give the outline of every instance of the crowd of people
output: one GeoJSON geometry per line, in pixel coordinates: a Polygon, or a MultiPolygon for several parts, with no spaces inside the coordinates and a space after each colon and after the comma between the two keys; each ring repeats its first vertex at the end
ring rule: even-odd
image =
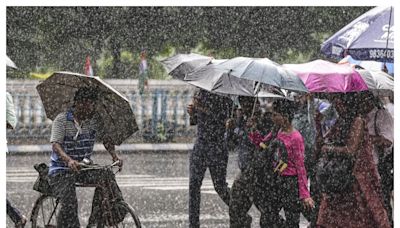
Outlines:
{"type": "Polygon", "coordinates": [[[195,96],[193,102],[187,107],[191,118],[196,118],[198,137],[190,157],[190,184],[189,217],[190,227],[199,227],[200,186],[206,168],[209,167],[216,191],[229,208],[230,227],[251,227],[252,219],[248,212],[253,203],[261,214],[259,227],[299,227],[301,212],[309,222],[310,227],[393,227],[391,200],[393,196],[393,117],[387,109],[390,105],[387,98],[381,99],[370,92],[364,92],[326,95],[321,97],[315,97],[311,94],[291,94],[291,99],[276,99],[261,105],[257,97],[239,97],[235,103],[209,92],[200,89],[201,96],[195,96]],[[226,165],[229,151],[237,152],[239,172],[229,190],[226,181],[226,165]],[[279,214],[283,208],[284,218],[279,214]]]}
{"type": "MultiPolygon", "coordinates": [[[[261,103],[258,98],[240,96],[234,101],[227,97],[211,93],[204,90],[198,90],[187,108],[192,125],[197,125],[197,137],[189,161],[189,227],[193,228],[200,227],[200,213],[201,185],[208,167],[216,192],[229,208],[229,219],[230,227],[251,227],[252,218],[248,213],[253,204],[260,212],[260,227],[299,227],[301,212],[312,227],[393,227],[391,200],[393,196],[393,117],[387,109],[389,102],[384,103],[371,92],[364,92],[328,95],[317,98],[310,94],[291,94],[291,98],[280,98],[261,103]],[[230,188],[226,179],[229,151],[237,152],[239,172],[230,188]]],[[[94,108],[98,97],[97,91],[83,87],[75,93],[73,106],[65,112],[60,113],[53,121],[51,135],[52,151],[49,170],[49,182],[55,195],[60,199],[61,207],[57,217],[58,227],[80,227],[75,186],[75,182],[94,183],[101,181],[104,175],[93,172],[79,172],[80,161],[91,156],[95,141],[101,140],[114,161],[118,161],[121,168],[123,163],[115,151],[115,147],[109,138],[104,133],[102,123],[94,108]]],[[[25,226],[26,219],[7,199],[7,212],[19,228],[25,226]]],[[[88,227],[96,227],[99,215],[99,193],[96,189],[88,227]]],[[[112,180],[113,194],[117,196],[117,200],[124,200],[114,177],[112,180]]],[[[12,128],[13,123],[12,118],[7,117],[7,127],[12,128]]]]}

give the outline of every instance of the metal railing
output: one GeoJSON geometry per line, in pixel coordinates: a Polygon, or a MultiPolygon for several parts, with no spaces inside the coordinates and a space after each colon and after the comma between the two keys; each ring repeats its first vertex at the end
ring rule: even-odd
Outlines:
{"type": "MultiPolygon", "coordinates": [[[[178,138],[193,138],[195,135],[195,129],[189,125],[189,117],[186,111],[186,106],[191,100],[194,88],[180,81],[150,81],[148,91],[142,95],[138,95],[137,80],[105,80],[112,86],[121,93],[129,100],[139,126],[140,130],[127,140],[132,142],[143,141],[164,142],[162,141],[181,140],[178,138]]],[[[52,121],[46,118],[45,112],[38,94],[35,88],[39,81],[27,81],[9,80],[7,83],[7,89],[13,97],[17,119],[17,125],[15,129],[6,131],[8,140],[27,141],[33,141],[29,144],[34,144],[35,139],[42,140],[47,140],[50,138],[51,126],[52,121]]]]}

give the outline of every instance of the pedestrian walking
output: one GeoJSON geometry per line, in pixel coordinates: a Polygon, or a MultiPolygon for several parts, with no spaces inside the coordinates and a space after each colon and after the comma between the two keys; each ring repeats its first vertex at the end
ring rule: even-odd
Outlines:
{"type": "Polygon", "coordinates": [[[148,69],[147,54],[145,50],[142,50],[140,53],[139,73],[138,88],[140,96],[141,94],[142,96],[145,91],[145,89],[148,90],[148,69]]]}
{"type": "MultiPolygon", "coordinates": [[[[275,205],[273,213],[278,213],[282,208],[284,209],[286,221],[285,222],[286,227],[299,227],[300,219],[300,213],[303,207],[308,210],[312,209],[314,206],[314,202],[307,187],[307,176],[304,161],[304,141],[302,136],[298,130],[293,127],[292,122],[294,114],[294,106],[292,101],[286,100],[276,100],[272,106],[272,120],[279,129],[276,135],[271,133],[264,137],[262,137],[258,134],[249,135],[255,145],[260,145],[264,143],[266,147],[271,146],[273,140],[277,140],[282,143],[287,154],[287,167],[279,173],[274,186],[274,195],[276,198],[275,205]]],[[[280,150],[280,154],[284,153],[280,150]]]]}
{"type": "Polygon", "coordinates": [[[187,106],[187,111],[191,118],[197,126],[197,136],[194,147],[189,156],[189,228],[200,228],[200,223],[199,219],[200,213],[201,187],[207,167],[208,168],[214,185],[215,190],[224,202],[229,206],[230,196],[230,190],[226,181],[226,172],[229,155],[224,143],[225,121],[229,118],[232,105],[232,101],[227,97],[221,96],[202,90],[197,90],[192,103],[187,106]]]}
{"type": "Polygon", "coordinates": [[[236,176],[231,189],[231,199],[229,207],[230,227],[235,228],[251,227],[252,217],[247,214],[253,204],[257,207],[261,214],[260,221],[260,227],[272,227],[273,224],[277,226],[278,214],[272,214],[273,198],[270,193],[271,185],[271,179],[263,168],[266,163],[260,152],[250,140],[248,136],[252,130],[258,129],[264,133],[271,131],[272,125],[272,121],[268,118],[262,118],[259,103],[256,102],[255,112],[253,114],[254,97],[239,97],[240,108],[238,109],[236,118],[228,120],[226,124],[226,141],[228,146],[234,148],[234,151],[238,153],[238,164],[241,172],[236,176]]]}
{"type": "MultiPolygon", "coordinates": [[[[15,113],[14,105],[12,95],[8,92],[6,92],[6,125],[7,129],[15,129],[17,121],[15,113]]],[[[27,218],[15,207],[13,206],[9,200],[10,199],[6,199],[7,203],[7,209],[6,207],[7,214],[11,219],[14,223],[16,228],[23,228],[27,222],[27,218]]]]}
{"type": "MultiPolygon", "coordinates": [[[[332,161],[336,159],[342,163],[337,165],[344,167],[346,161],[353,161],[348,172],[351,177],[344,180],[339,180],[338,185],[343,187],[341,190],[330,189],[326,186],[322,186],[323,192],[317,222],[317,226],[324,227],[361,227],[366,228],[371,227],[390,227],[390,225],[384,205],[382,201],[381,189],[377,167],[374,162],[371,141],[368,132],[366,117],[367,113],[364,102],[371,102],[361,98],[356,94],[345,94],[333,96],[332,102],[339,115],[339,118],[334,126],[325,138],[325,140],[320,148],[321,157],[327,161],[332,161]]],[[[332,169],[328,169],[331,173],[336,172],[332,169]]],[[[336,180],[329,180],[331,184],[336,180]]]]}
{"type": "Polygon", "coordinates": [[[365,109],[367,113],[366,120],[368,127],[368,131],[371,139],[375,164],[377,165],[382,187],[385,207],[388,213],[389,221],[393,224],[392,218],[391,195],[394,188],[393,179],[394,155],[393,153],[394,131],[394,123],[392,115],[381,103],[378,97],[375,97],[371,92],[367,92],[363,99],[369,100],[371,102],[365,102],[365,109]]]}
{"type": "Polygon", "coordinates": [[[293,127],[299,131],[303,137],[304,141],[305,151],[304,156],[305,154],[304,163],[306,168],[307,174],[308,179],[310,183],[310,193],[313,198],[315,207],[310,210],[308,209],[303,209],[302,213],[306,219],[310,222],[310,227],[315,227],[316,223],[319,205],[319,200],[318,185],[315,180],[315,169],[317,162],[314,156],[315,139],[316,135],[315,115],[320,109],[316,106],[323,104],[321,109],[325,111],[329,108],[328,104],[324,103],[320,100],[314,99],[311,93],[303,94],[291,93],[294,98],[296,109],[292,122],[293,127]]]}

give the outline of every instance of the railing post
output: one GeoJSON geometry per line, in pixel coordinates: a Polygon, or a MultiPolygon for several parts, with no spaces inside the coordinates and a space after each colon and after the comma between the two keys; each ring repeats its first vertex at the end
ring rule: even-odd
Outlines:
{"type": "Polygon", "coordinates": [[[155,135],[157,134],[157,124],[158,120],[157,116],[158,110],[158,101],[159,91],[157,88],[153,94],[152,93],[153,97],[152,115],[151,115],[152,117],[151,121],[152,125],[152,134],[155,135]]]}
{"type": "Polygon", "coordinates": [[[144,128],[146,120],[145,117],[145,100],[146,102],[145,96],[146,96],[145,94],[141,94],[141,95],[137,93],[136,96],[140,97],[141,103],[141,115],[142,129],[144,128]]]}
{"type": "MultiPolygon", "coordinates": [[[[188,105],[190,103],[191,95],[189,95],[189,91],[186,90],[184,93],[184,102],[183,106],[185,110],[185,105],[188,105]]],[[[190,125],[189,124],[189,117],[188,113],[184,110],[184,117],[183,115],[185,122],[185,128],[186,132],[188,130],[190,125]]]]}
{"type": "Polygon", "coordinates": [[[13,97],[14,107],[15,109],[16,121],[17,119],[16,126],[14,133],[15,132],[17,133],[19,130],[21,122],[21,113],[20,102],[21,104],[20,100],[20,96],[19,94],[15,94],[13,97]]]}
{"type": "Polygon", "coordinates": [[[26,129],[27,129],[28,133],[29,136],[31,132],[31,113],[32,111],[30,105],[30,96],[27,94],[26,94],[22,96],[24,98],[22,112],[22,118],[23,128],[26,129]]]}
{"type": "Polygon", "coordinates": [[[178,108],[178,92],[179,91],[175,92],[174,99],[175,102],[174,103],[173,118],[174,124],[174,128],[175,130],[178,125],[177,120],[178,112],[177,114],[178,108]]]}
{"type": "Polygon", "coordinates": [[[167,117],[167,107],[168,91],[164,89],[162,91],[162,96],[161,113],[161,121],[164,127],[164,129],[167,129],[168,118],[167,117]]]}

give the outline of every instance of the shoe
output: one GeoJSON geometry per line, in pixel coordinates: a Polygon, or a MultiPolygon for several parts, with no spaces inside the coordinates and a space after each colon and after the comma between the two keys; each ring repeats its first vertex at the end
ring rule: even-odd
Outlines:
{"type": "Polygon", "coordinates": [[[21,218],[21,220],[17,223],[15,225],[16,228],[24,228],[26,223],[27,223],[27,219],[26,217],[22,215],[21,218]]]}

